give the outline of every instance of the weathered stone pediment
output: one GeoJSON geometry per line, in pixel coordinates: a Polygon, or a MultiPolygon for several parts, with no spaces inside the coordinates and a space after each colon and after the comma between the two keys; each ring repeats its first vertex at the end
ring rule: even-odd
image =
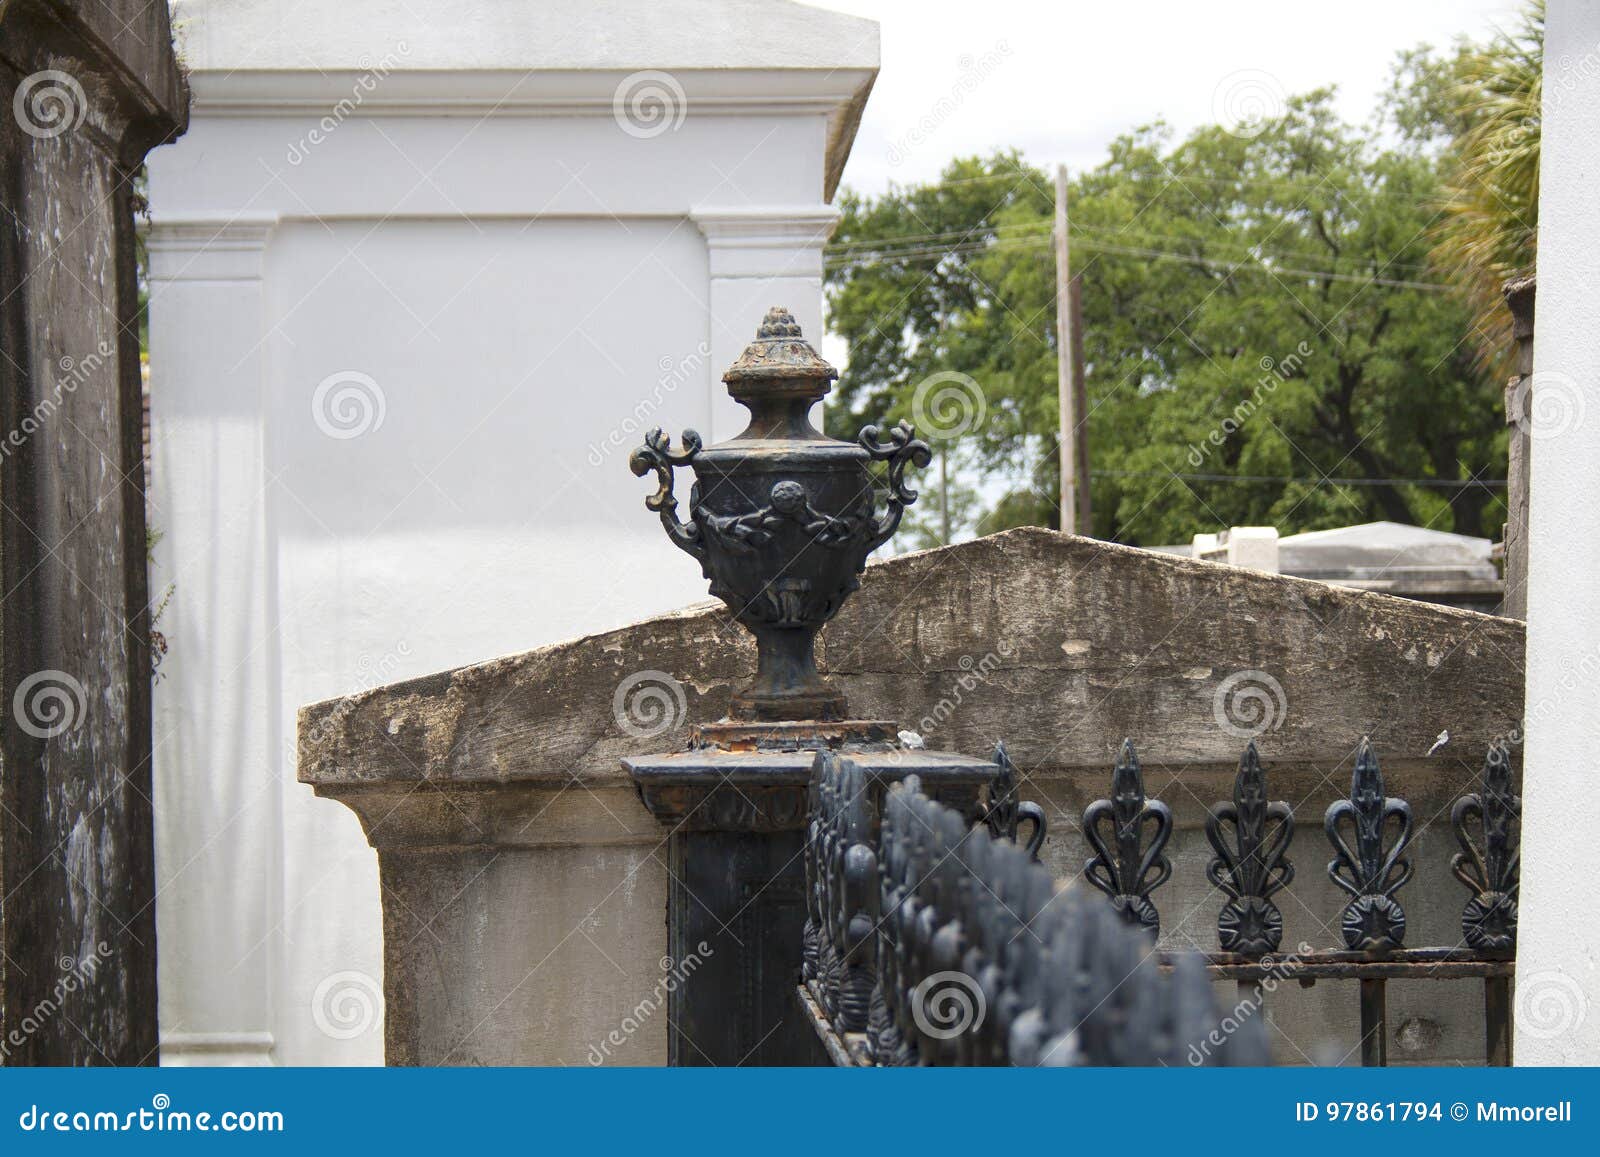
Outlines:
{"type": "MultiPolygon", "coordinates": [[[[819,665],[845,689],[856,717],[898,720],[938,747],[979,754],[1004,737],[1019,765],[1040,776],[1075,768],[1107,768],[1123,735],[1167,764],[1231,765],[1264,711],[1263,756],[1275,763],[1340,764],[1364,732],[1393,759],[1420,759],[1448,729],[1449,755],[1478,760],[1490,738],[1513,733],[1521,717],[1523,625],[1516,621],[1139,550],[1039,529],[1022,529],[956,546],[892,559],[868,568],[858,593],[822,634],[819,665]]],[[[754,649],[719,604],[707,604],[631,626],[306,707],[300,715],[300,777],[317,788],[412,781],[480,786],[517,781],[627,783],[618,761],[625,755],[679,746],[690,724],[718,719],[754,665],[754,649]],[[663,672],[680,683],[686,708],[675,727],[643,739],[620,728],[612,704],[619,685],[640,671],[663,672]]]]}

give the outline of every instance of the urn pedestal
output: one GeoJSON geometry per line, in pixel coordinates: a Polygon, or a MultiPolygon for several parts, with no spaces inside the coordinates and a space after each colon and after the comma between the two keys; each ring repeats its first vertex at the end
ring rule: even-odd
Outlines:
{"type": "Polygon", "coordinates": [[[659,487],[645,504],[658,514],[671,541],[698,560],[712,592],[757,639],[758,665],[753,681],[734,695],[727,720],[698,726],[686,750],[624,759],[645,806],[670,829],[668,918],[671,959],[697,958],[694,972],[669,995],[669,1064],[825,1064],[828,1060],[795,997],[806,917],[804,855],[811,769],[819,749],[847,753],[866,773],[867,790],[879,796],[889,782],[917,774],[927,790],[976,819],[982,789],[998,772],[990,761],[903,746],[893,722],[850,719],[846,699],[815,667],[814,638],[855,589],[869,554],[892,536],[916,495],[904,482],[907,467],[928,465],[931,453],[906,422],[883,431],[868,425],[854,444],[828,438],[812,426],[808,412],[828,391],[837,372],[811,348],[786,310],[768,312],[754,340],[724,376],[731,396],[751,410],[749,427],[732,439],[707,449],[693,430],[684,431],[679,450],[657,429],[629,459],[635,474],[655,473],[659,487]],[[678,519],[673,472],[681,466],[694,470],[688,520],[678,519]]]}

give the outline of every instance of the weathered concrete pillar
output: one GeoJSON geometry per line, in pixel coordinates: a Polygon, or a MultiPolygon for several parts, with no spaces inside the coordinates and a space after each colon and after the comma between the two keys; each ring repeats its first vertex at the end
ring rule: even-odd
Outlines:
{"type": "MultiPolygon", "coordinates": [[[[321,790],[356,811],[378,855],[383,905],[386,1062],[393,1065],[658,1065],[665,1059],[667,1014],[650,1003],[650,993],[675,967],[666,957],[664,839],[629,787],[566,781],[559,774],[504,783],[436,787],[425,782],[321,790]]],[[[376,1013],[376,994],[350,990],[342,1017],[337,1003],[329,1007],[331,1025],[376,1013]]]]}
{"type": "Polygon", "coordinates": [[[1529,490],[1536,279],[1532,276],[1507,282],[1503,291],[1513,319],[1513,335],[1516,343],[1514,373],[1505,387],[1505,413],[1508,436],[1507,515],[1503,533],[1505,591],[1500,613],[1513,618],[1526,618],[1526,583],[1528,562],[1529,490]]]}
{"type": "MultiPolygon", "coordinates": [[[[795,301],[794,314],[804,333],[822,334],[821,297],[813,289],[822,279],[823,248],[839,217],[832,205],[759,205],[722,208],[697,206],[689,214],[706,240],[710,286],[708,303],[711,320],[708,363],[717,370],[732,364],[749,341],[752,318],[760,318],[773,304],[795,301]]],[[[744,429],[750,415],[721,389],[713,372],[710,429],[705,431],[707,445],[729,438],[744,429]]],[[[819,413],[813,423],[821,426],[819,413]]]]}
{"type": "Polygon", "coordinates": [[[1600,1051],[1600,915],[1590,897],[1600,869],[1600,799],[1593,777],[1594,753],[1600,746],[1600,483],[1600,326],[1600,215],[1595,212],[1594,174],[1600,170],[1600,72],[1581,65],[1600,38],[1600,6],[1588,0],[1551,0],[1546,27],[1539,218],[1539,318],[1534,343],[1527,602],[1528,628],[1521,915],[1517,968],[1514,1061],[1519,1064],[1594,1064],[1600,1051]]]}
{"type": "Polygon", "coordinates": [[[156,755],[157,867],[168,901],[161,911],[162,1058],[165,1065],[268,1065],[275,1041],[274,984],[276,938],[266,931],[283,926],[282,893],[273,876],[280,859],[283,729],[261,684],[250,677],[272,632],[272,558],[262,416],[267,406],[268,320],[263,265],[277,219],[272,213],[241,213],[160,226],[148,235],[151,308],[164,320],[151,326],[153,493],[160,526],[158,581],[173,584],[161,624],[170,648],[153,710],[161,744],[156,755]],[[228,504],[225,518],[215,515],[219,498],[228,504]]]}
{"type": "Polygon", "coordinates": [[[105,0],[96,4],[17,0],[0,5],[0,379],[0,652],[0,1064],[150,1064],[156,1060],[156,940],[150,762],[150,662],[133,179],[147,151],[185,125],[186,95],[173,57],[166,5],[145,0],[105,0]]]}

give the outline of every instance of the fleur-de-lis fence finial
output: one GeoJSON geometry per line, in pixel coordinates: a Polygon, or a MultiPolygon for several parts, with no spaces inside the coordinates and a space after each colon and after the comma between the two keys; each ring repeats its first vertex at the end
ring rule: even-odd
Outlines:
{"type": "Polygon", "coordinates": [[[1172,814],[1164,802],[1146,799],[1142,771],[1131,739],[1125,739],[1113,773],[1111,798],[1094,801],[1082,814],[1083,835],[1096,853],[1085,862],[1085,875],[1089,882],[1111,898],[1115,909],[1129,922],[1159,936],[1159,914],[1149,895],[1170,877],[1172,869],[1164,850],[1173,829],[1172,814]],[[1153,827],[1146,844],[1146,827],[1153,827]],[[1110,830],[1104,835],[1100,830],[1102,824],[1110,830]]]}
{"type": "Polygon", "coordinates": [[[1462,914],[1462,932],[1468,945],[1479,950],[1509,950],[1516,945],[1520,855],[1514,830],[1520,818],[1520,798],[1512,791],[1510,759],[1507,750],[1497,742],[1490,746],[1483,769],[1481,790],[1458,798],[1451,811],[1451,825],[1463,850],[1452,858],[1452,871],[1473,893],[1462,914]],[[1473,843],[1467,828],[1467,820],[1475,815],[1482,829],[1482,851],[1473,843]]]}
{"type": "Polygon", "coordinates": [[[1034,802],[1018,800],[1019,785],[1015,767],[1002,743],[996,744],[993,761],[999,769],[989,787],[989,803],[982,819],[993,837],[1019,842],[1021,823],[1030,823],[1033,827],[1025,848],[1029,855],[1036,861],[1046,835],[1047,821],[1042,807],[1034,802]]]}
{"type": "Polygon", "coordinates": [[[1413,835],[1413,819],[1408,802],[1385,796],[1382,776],[1368,737],[1362,738],[1353,773],[1350,797],[1330,804],[1325,816],[1325,829],[1335,854],[1327,869],[1332,882],[1353,897],[1342,915],[1341,931],[1349,949],[1385,951],[1402,945],[1406,923],[1404,911],[1394,895],[1412,875],[1412,863],[1403,855],[1413,835]],[[1340,823],[1348,818],[1356,842],[1353,850],[1340,830],[1340,823]],[[1392,845],[1385,843],[1390,818],[1399,824],[1392,845]]]}
{"type": "Polygon", "coordinates": [[[1215,804],[1206,821],[1206,835],[1217,855],[1207,866],[1207,878],[1229,897],[1217,919],[1221,949],[1255,957],[1276,951],[1283,936],[1283,916],[1270,897],[1288,885],[1294,877],[1294,867],[1285,857],[1294,831],[1292,811],[1287,803],[1268,801],[1265,776],[1253,739],[1240,760],[1231,803],[1215,804]],[[1223,824],[1232,825],[1233,841],[1228,840],[1223,824]]]}

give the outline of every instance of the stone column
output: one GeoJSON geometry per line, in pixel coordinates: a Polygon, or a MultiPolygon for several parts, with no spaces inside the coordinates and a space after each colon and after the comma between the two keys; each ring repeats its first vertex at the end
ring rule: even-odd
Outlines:
{"type": "Polygon", "coordinates": [[[280,948],[282,855],[279,704],[270,681],[253,677],[259,665],[274,667],[278,647],[258,641],[271,638],[273,558],[270,548],[263,417],[269,344],[262,269],[277,216],[258,212],[162,218],[149,232],[151,312],[182,319],[198,341],[168,325],[152,326],[150,359],[157,368],[151,399],[153,525],[159,536],[151,567],[158,597],[169,593],[160,626],[169,644],[162,674],[184,693],[157,695],[154,770],[158,819],[157,870],[161,891],[162,1060],[166,1064],[269,1064],[273,1045],[273,980],[280,948]]]}
{"type": "MultiPolygon", "coordinates": [[[[666,957],[664,839],[629,787],[529,782],[466,790],[438,789],[416,782],[320,789],[355,810],[378,856],[383,903],[386,1063],[393,1065],[660,1065],[666,1060],[667,1011],[652,997],[680,968],[666,957]]],[[[351,986],[344,997],[348,1019],[376,1011],[377,995],[351,986]]]]}
{"type": "Polygon", "coordinates": [[[1600,311],[1600,215],[1595,212],[1594,173],[1600,169],[1600,71],[1580,66],[1600,38],[1600,6],[1585,0],[1551,0],[1546,28],[1539,235],[1539,320],[1534,345],[1527,629],[1526,737],[1523,790],[1521,917],[1516,974],[1515,1064],[1593,1064],[1600,1055],[1600,914],[1591,898],[1600,867],[1600,794],[1594,790],[1594,754],[1600,742],[1600,491],[1595,474],[1600,455],[1600,311]]]}
{"type": "Polygon", "coordinates": [[[1531,414],[1533,375],[1533,348],[1536,284],[1534,276],[1508,281],[1503,290],[1512,316],[1515,344],[1515,372],[1505,387],[1505,411],[1508,436],[1507,517],[1503,533],[1505,592],[1500,613],[1513,618],[1526,617],[1526,581],[1528,565],[1529,471],[1531,452],[1531,414]]]}
{"type": "Polygon", "coordinates": [[[187,96],[173,56],[166,5],[146,0],[14,0],[0,6],[0,308],[0,774],[0,1065],[150,1064],[156,1060],[156,900],[150,791],[150,651],[133,179],[147,152],[186,124],[187,96]]]}
{"type": "MultiPolygon", "coordinates": [[[[732,364],[748,342],[752,323],[774,305],[793,303],[793,313],[803,332],[819,335],[824,331],[821,313],[823,249],[837,222],[840,212],[830,204],[722,208],[696,207],[689,215],[706,239],[709,277],[710,366],[721,367],[732,364]]],[[[750,415],[730,398],[714,372],[710,377],[711,430],[705,432],[708,446],[740,433],[750,415]]],[[[821,429],[820,413],[814,413],[813,422],[821,429]]]]}

